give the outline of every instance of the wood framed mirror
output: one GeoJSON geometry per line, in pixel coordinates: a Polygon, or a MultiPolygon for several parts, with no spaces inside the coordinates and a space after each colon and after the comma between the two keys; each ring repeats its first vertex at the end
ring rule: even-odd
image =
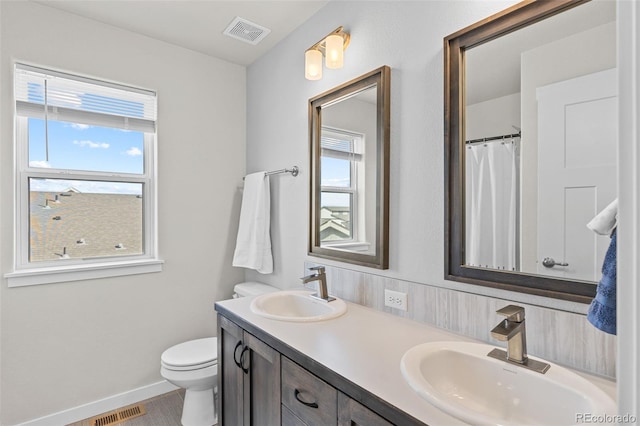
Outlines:
{"type": "Polygon", "coordinates": [[[587,223],[616,199],[617,101],[615,26],[615,2],[594,0],[525,1],[444,38],[445,99],[445,279],[589,304],[594,297],[610,235],[598,235],[586,227],[587,223]],[[501,171],[486,171],[504,160],[506,165],[501,171]],[[482,206],[479,199],[492,200],[491,207],[482,206]],[[492,183],[487,191],[482,185],[483,181],[492,183]],[[602,181],[593,180],[595,175],[604,176],[602,181]],[[506,161],[501,156],[503,151],[509,153],[506,161]]]}
{"type": "Polygon", "coordinates": [[[388,269],[389,240],[389,162],[390,140],[390,67],[384,66],[317,96],[309,100],[310,150],[310,186],[309,255],[381,269],[388,269]]]}

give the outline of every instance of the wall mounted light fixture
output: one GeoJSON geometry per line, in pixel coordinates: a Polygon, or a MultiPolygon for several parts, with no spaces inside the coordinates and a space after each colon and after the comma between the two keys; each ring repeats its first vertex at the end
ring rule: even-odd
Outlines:
{"type": "Polygon", "coordinates": [[[317,80],[321,79],[323,70],[322,61],[323,55],[325,58],[325,64],[328,69],[338,69],[342,67],[344,62],[344,53],[350,41],[350,34],[344,31],[343,27],[341,26],[330,33],[321,40],[305,51],[305,78],[309,80],[317,80]]]}

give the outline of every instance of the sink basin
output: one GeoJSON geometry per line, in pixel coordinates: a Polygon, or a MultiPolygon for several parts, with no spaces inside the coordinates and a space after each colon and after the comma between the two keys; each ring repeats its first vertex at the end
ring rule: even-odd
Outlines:
{"type": "Polygon", "coordinates": [[[495,346],[466,342],[432,342],[418,345],[408,350],[401,360],[401,374],[415,392],[435,406],[454,417],[474,425],[565,425],[584,424],[580,415],[615,415],[617,408],[613,400],[599,388],[580,376],[553,363],[545,375],[486,356],[495,346]]]}
{"type": "Polygon", "coordinates": [[[279,291],[258,296],[253,300],[250,306],[251,311],[256,314],[267,318],[284,321],[301,322],[308,322],[328,320],[338,317],[345,313],[347,309],[346,303],[342,300],[338,299],[328,302],[315,299],[310,296],[314,292],[306,291],[279,291]]]}

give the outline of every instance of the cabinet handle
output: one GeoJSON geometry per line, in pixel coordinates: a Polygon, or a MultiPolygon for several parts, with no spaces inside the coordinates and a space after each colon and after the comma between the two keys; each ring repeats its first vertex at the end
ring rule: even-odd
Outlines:
{"type": "Polygon", "coordinates": [[[245,352],[249,350],[249,347],[245,345],[241,353],[240,354],[240,361],[239,366],[243,371],[246,375],[247,373],[248,375],[249,369],[247,366],[245,369],[244,364],[244,356],[245,352]]]}
{"type": "Polygon", "coordinates": [[[242,366],[240,363],[240,358],[238,358],[237,353],[238,348],[242,346],[242,341],[238,341],[234,349],[233,355],[235,364],[240,368],[242,368],[242,366]]]}
{"type": "Polygon", "coordinates": [[[306,406],[313,408],[317,408],[319,407],[317,403],[315,402],[307,402],[301,399],[299,395],[300,395],[301,392],[296,388],[294,392],[294,395],[297,401],[301,403],[306,406]]]}

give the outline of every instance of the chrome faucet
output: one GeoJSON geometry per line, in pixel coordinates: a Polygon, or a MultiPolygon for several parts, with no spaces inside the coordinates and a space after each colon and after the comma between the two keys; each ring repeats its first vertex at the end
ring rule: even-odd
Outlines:
{"type": "Polygon", "coordinates": [[[495,312],[501,315],[507,317],[491,330],[492,337],[498,340],[507,342],[507,348],[506,352],[499,349],[495,349],[490,352],[488,356],[495,358],[533,370],[544,374],[550,366],[546,363],[533,360],[528,358],[526,344],[525,311],[523,307],[515,305],[509,305],[495,312]]]}
{"type": "Polygon", "coordinates": [[[336,299],[333,297],[329,296],[327,288],[326,280],[325,267],[321,266],[310,267],[309,270],[315,272],[307,276],[301,278],[303,284],[305,284],[314,281],[318,281],[318,292],[310,296],[322,301],[329,302],[336,299]]]}

